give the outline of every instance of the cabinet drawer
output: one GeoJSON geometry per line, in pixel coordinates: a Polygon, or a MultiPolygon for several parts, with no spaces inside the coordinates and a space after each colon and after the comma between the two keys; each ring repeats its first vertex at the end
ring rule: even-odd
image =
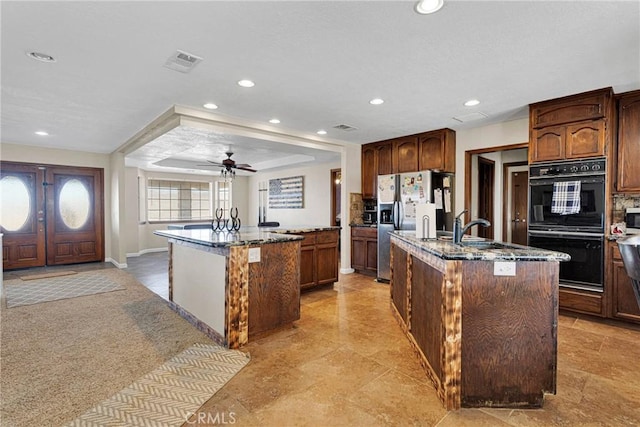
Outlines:
{"type": "Polygon", "coordinates": [[[316,234],[315,232],[311,232],[309,233],[296,233],[299,235],[305,238],[301,241],[301,246],[305,246],[314,245],[316,244],[316,234]]]}
{"type": "Polygon", "coordinates": [[[322,232],[317,232],[317,240],[316,240],[318,244],[327,243],[334,243],[338,241],[338,232],[336,231],[320,231],[322,232]]]}
{"type": "Polygon", "coordinates": [[[377,228],[369,227],[352,227],[352,234],[351,232],[352,237],[360,237],[370,239],[377,239],[377,228]]]}

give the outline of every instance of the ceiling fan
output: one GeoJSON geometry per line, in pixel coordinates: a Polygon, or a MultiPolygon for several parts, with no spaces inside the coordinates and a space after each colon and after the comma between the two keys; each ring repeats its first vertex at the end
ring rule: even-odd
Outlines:
{"type": "Polygon", "coordinates": [[[256,170],[251,168],[250,164],[237,164],[231,157],[233,154],[233,152],[230,151],[226,152],[227,158],[220,162],[221,163],[207,160],[208,164],[203,166],[213,166],[222,167],[221,174],[226,177],[228,175],[235,176],[235,169],[242,170],[250,172],[256,172],[256,170]]]}

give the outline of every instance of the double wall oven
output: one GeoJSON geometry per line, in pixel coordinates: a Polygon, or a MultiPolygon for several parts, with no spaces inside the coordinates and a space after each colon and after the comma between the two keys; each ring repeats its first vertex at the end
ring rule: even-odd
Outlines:
{"type": "MultiPolygon", "coordinates": [[[[530,167],[529,182],[529,245],[535,247],[568,253],[571,257],[570,261],[560,263],[560,286],[599,292],[603,292],[604,274],[604,246],[606,189],[605,185],[606,169],[606,160],[602,158],[535,164],[530,167]],[[569,213],[554,213],[553,205],[554,191],[562,191],[562,184],[573,184],[579,180],[579,208],[569,213]]],[[[563,198],[555,194],[559,200],[563,198]]]]}

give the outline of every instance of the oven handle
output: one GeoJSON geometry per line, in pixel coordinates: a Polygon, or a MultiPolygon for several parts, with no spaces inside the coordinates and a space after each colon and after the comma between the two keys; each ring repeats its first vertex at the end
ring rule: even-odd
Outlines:
{"type": "Polygon", "coordinates": [[[562,175],[564,176],[552,178],[548,177],[530,177],[529,182],[530,186],[535,186],[548,185],[556,182],[573,181],[579,181],[582,183],[604,183],[606,177],[602,176],[587,178],[577,179],[578,177],[572,179],[566,175],[562,175]]]}
{"type": "Polygon", "coordinates": [[[529,236],[551,236],[560,238],[575,239],[604,240],[604,233],[587,233],[579,232],[557,231],[537,231],[529,230],[529,236]]]}

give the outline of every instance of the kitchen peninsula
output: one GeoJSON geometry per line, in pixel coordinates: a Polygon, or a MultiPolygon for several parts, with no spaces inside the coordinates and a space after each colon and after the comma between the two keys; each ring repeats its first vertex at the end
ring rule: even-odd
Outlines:
{"type": "Polygon", "coordinates": [[[559,261],[569,260],[567,254],[517,245],[479,240],[461,244],[439,240],[424,241],[415,237],[415,232],[397,232],[391,232],[391,304],[393,312],[417,354],[446,409],[453,410],[465,407],[542,407],[544,393],[556,393],[559,261]]]}
{"type": "MultiPolygon", "coordinates": [[[[190,224],[186,225],[169,226],[167,230],[159,230],[153,233],[168,238],[169,250],[169,299],[174,309],[217,342],[229,348],[238,348],[244,345],[252,338],[274,330],[289,326],[300,317],[300,285],[302,256],[301,247],[318,241],[326,247],[335,234],[335,247],[337,243],[338,227],[261,228],[245,226],[236,232],[214,232],[208,224],[190,224]]],[[[335,254],[335,268],[323,264],[324,274],[329,275],[337,281],[337,248],[335,254]]],[[[314,278],[319,274],[314,269],[314,278]]]]}

